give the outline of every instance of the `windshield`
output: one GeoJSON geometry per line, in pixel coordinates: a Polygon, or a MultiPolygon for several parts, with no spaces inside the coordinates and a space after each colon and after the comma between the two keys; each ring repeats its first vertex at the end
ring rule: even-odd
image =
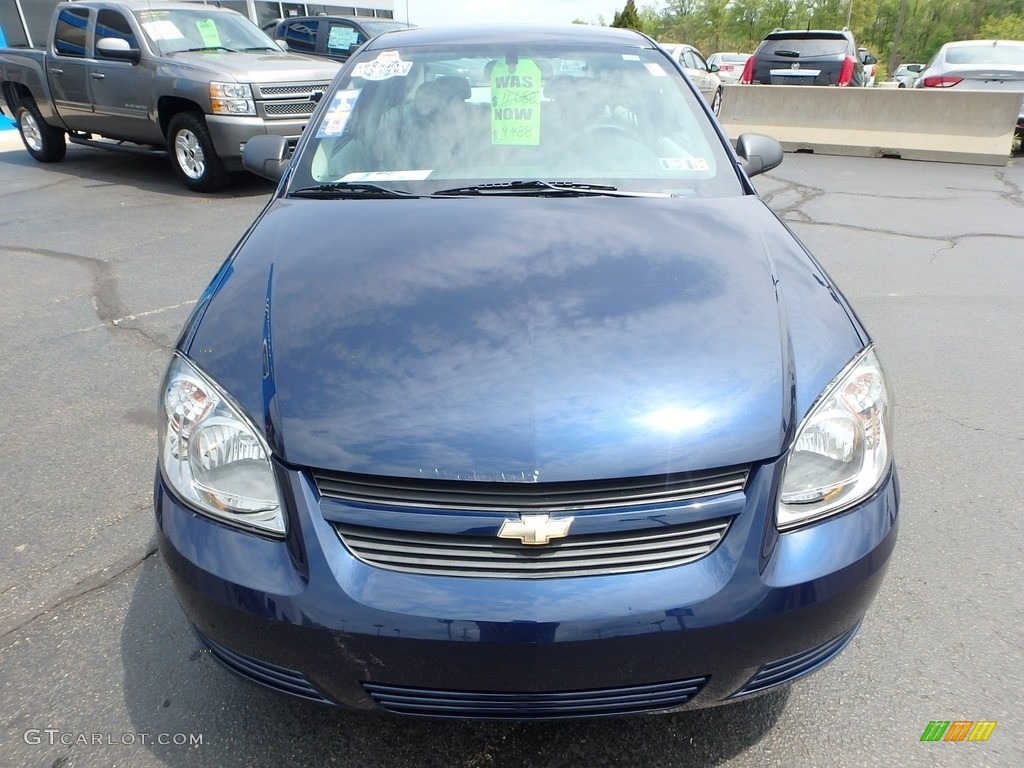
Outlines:
{"type": "MultiPolygon", "coordinates": [[[[369,184],[422,195],[480,185],[536,181],[607,186],[617,191],[704,197],[742,194],[739,180],[724,147],[703,108],[669,59],[656,49],[543,45],[479,45],[393,48],[362,51],[324,98],[325,105],[310,123],[311,138],[302,147],[288,188],[292,192],[322,185],[369,184]]],[[[518,193],[555,194],[549,187],[514,185],[518,193]]]]}
{"type": "Polygon", "coordinates": [[[802,57],[831,56],[841,55],[847,52],[849,48],[849,42],[845,37],[838,35],[831,36],[826,33],[787,33],[770,35],[762,42],[759,52],[779,55],[780,51],[787,53],[795,53],[802,57]]]}
{"type": "Polygon", "coordinates": [[[135,12],[141,26],[155,51],[161,56],[186,51],[228,51],[279,50],[278,46],[257,27],[244,17],[234,11],[218,11],[202,7],[191,9],[148,9],[135,12]]]}
{"type": "Polygon", "coordinates": [[[404,22],[395,20],[373,19],[360,18],[359,23],[371,36],[375,36],[390,31],[409,28],[416,25],[410,25],[404,22]]]}
{"type": "Polygon", "coordinates": [[[1024,44],[1000,43],[969,46],[950,47],[946,53],[946,61],[950,64],[995,64],[1024,66],[1024,44]]]}

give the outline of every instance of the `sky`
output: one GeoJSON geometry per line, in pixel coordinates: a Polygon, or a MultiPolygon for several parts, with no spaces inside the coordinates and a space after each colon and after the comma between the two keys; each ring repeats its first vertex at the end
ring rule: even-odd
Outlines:
{"type": "Polygon", "coordinates": [[[419,26],[447,23],[507,22],[544,23],[569,23],[578,18],[589,23],[596,23],[602,15],[606,24],[611,22],[613,17],[625,4],[625,0],[394,0],[395,18],[405,20],[407,1],[410,21],[419,26]]]}

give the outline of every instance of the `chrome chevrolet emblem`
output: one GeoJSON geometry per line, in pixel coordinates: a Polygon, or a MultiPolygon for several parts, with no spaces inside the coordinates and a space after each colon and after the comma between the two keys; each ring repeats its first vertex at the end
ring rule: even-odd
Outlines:
{"type": "Polygon", "coordinates": [[[497,535],[502,538],[518,539],[525,545],[541,545],[548,544],[552,539],[566,537],[574,518],[570,517],[553,519],[547,514],[524,514],[518,519],[505,519],[497,535]]]}

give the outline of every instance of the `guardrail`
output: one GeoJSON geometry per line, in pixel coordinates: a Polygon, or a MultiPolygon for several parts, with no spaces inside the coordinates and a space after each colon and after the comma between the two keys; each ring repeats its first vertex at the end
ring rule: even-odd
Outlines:
{"type": "Polygon", "coordinates": [[[941,91],[918,89],[864,88],[726,84],[718,120],[732,141],[745,132],[763,133],[779,139],[785,151],[811,151],[824,154],[872,157],[891,156],[910,159],[1006,166],[1011,152],[1014,129],[1021,107],[1022,93],[999,91],[941,91]]]}

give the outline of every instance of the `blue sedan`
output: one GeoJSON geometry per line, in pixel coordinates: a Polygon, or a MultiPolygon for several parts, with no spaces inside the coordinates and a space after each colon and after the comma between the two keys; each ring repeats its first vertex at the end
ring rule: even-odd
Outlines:
{"type": "Polygon", "coordinates": [[[155,507],[159,546],[180,602],[201,644],[233,672],[277,691],[320,704],[422,717],[538,720],[673,711],[735,701],[789,683],[830,661],[852,640],[881,584],[897,533],[899,491],[892,450],[892,397],[870,335],[823,269],[755,193],[748,178],[783,161],[776,140],[745,134],[733,151],[701,97],[672,58],[642,34],[605,27],[422,28],[383,34],[353,56],[324,96],[293,156],[280,137],[256,137],[245,148],[246,167],[280,181],[275,194],[206,289],[180,338],[163,383],[155,507]]]}

